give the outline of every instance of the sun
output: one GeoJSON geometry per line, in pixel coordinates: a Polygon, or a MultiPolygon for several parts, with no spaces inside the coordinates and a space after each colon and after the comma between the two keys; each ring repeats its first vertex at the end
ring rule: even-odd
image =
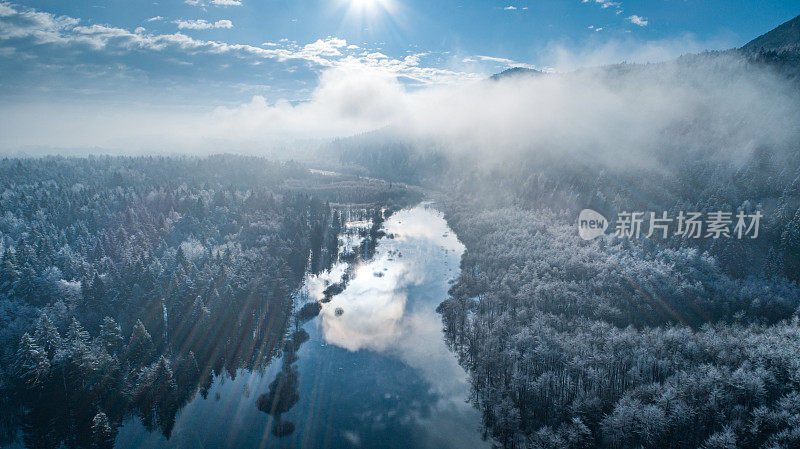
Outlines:
{"type": "Polygon", "coordinates": [[[339,0],[341,4],[345,6],[346,10],[346,16],[352,19],[373,21],[378,20],[387,16],[394,16],[397,12],[397,0],[339,0]]]}
{"type": "Polygon", "coordinates": [[[339,0],[335,2],[342,13],[340,26],[342,30],[347,30],[352,37],[355,32],[354,40],[366,40],[379,38],[383,41],[399,36],[401,30],[406,22],[405,13],[402,4],[402,0],[339,0]]]}
{"type": "Polygon", "coordinates": [[[373,8],[383,3],[383,0],[350,0],[351,5],[358,8],[367,9],[373,8]]]}

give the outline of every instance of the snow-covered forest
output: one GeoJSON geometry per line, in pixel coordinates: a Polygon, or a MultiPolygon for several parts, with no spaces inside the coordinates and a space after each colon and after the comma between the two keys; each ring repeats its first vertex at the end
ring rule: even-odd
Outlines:
{"type": "Polygon", "coordinates": [[[178,410],[196,394],[206,395],[216,374],[235,378],[239,369],[259,370],[282,352],[292,312],[292,294],[299,286],[306,269],[323,270],[335,259],[342,216],[326,202],[332,194],[337,201],[397,205],[407,197],[404,187],[395,185],[390,193],[382,183],[353,180],[315,176],[299,165],[238,156],[218,156],[204,159],[163,157],[4,159],[0,164],[0,253],[0,444],[14,440],[22,428],[27,447],[111,447],[119,424],[129,416],[139,417],[146,427],[169,436],[178,410]]]}

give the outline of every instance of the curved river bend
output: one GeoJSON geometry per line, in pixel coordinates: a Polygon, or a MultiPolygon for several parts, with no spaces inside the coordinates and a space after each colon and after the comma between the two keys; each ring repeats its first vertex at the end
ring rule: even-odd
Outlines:
{"type": "MultiPolygon", "coordinates": [[[[295,424],[295,431],[290,435],[279,438],[272,433],[275,418],[256,409],[256,398],[266,392],[282,365],[278,359],[263,373],[240,372],[236,379],[218,376],[206,400],[198,396],[179,412],[170,440],[147,431],[138,421],[131,419],[120,429],[116,442],[117,448],[187,448],[191,447],[306,448],[462,448],[490,447],[481,437],[480,414],[466,401],[470,393],[466,375],[444,343],[441,320],[435,309],[446,296],[450,281],[456,277],[464,248],[438,212],[424,204],[397,212],[385,221],[383,230],[388,234],[380,239],[373,258],[352,267],[350,281],[342,292],[323,305],[320,315],[303,326],[310,336],[297,353],[298,401],[281,419],[295,424]]],[[[325,273],[307,278],[303,292],[314,299],[321,299],[327,286],[340,280],[348,267],[341,262],[325,273]]]]}

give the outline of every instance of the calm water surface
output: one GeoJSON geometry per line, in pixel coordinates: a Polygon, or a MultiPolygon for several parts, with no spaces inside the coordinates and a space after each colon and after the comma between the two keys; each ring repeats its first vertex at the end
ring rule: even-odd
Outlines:
{"type": "MultiPolygon", "coordinates": [[[[282,418],[296,425],[294,434],[279,438],[271,433],[274,418],[256,408],[256,398],[269,390],[269,384],[282,367],[278,359],[263,373],[241,372],[236,378],[218,377],[206,399],[198,396],[179,412],[171,438],[167,440],[159,433],[150,433],[135,419],[129,420],[120,430],[116,442],[118,448],[215,447],[277,448],[314,447],[460,448],[489,447],[481,438],[480,415],[467,401],[469,390],[466,375],[444,343],[440,316],[434,310],[446,296],[450,280],[457,276],[463,247],[438,212],[425,204],[393,214],[383,225],[387,236],[380,239],[374,258],[351,267],[351,279],[345,290],[323,306],[320,315],[304,325],[311,338],[298,350],[299,400],[282,418]]],[[[340,281],[348,266],[338,263],[328,272],[307,278],[301,297],[321,299],[326,286],[340,281]]]]}

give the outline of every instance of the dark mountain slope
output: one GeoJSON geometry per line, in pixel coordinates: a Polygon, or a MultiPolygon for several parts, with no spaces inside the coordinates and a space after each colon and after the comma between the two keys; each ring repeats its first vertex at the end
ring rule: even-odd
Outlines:
{"type": "Polygon", "coordinates": [[[775,51],[780,52],[789,50],[794,51],[800,50],[800,15],[793,19],[762,35],[743,46],[741,50],[750,51],[775,51]]]}
{"type": "Polygon", "coordinates": [[[542,75],[544,72],[538,70],[521,67],[514,67],[505,70],[499,73],[495,74],[490,77],[493,80],[498,81],[502,79],[521,76],[542,75]]]}

